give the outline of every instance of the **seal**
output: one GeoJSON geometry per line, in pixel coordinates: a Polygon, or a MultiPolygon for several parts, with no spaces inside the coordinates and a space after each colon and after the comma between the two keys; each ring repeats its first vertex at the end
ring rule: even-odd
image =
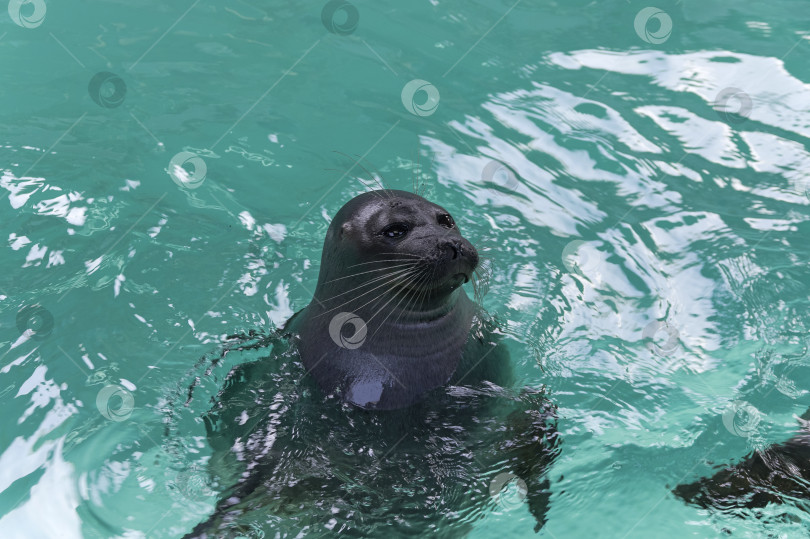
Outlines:
{"type": "Polygon", "coordinates": [[[463,284],[472,280],[480,257],[447,210],[415,194],[388,189],[365,192],[346,203],[336,214],[326,231],[317,286],[311,301],[270,338],[252,335],[233,338],[211,365],[218,366],[229,352],[269,354],[237,365],[228,374],[212,408],[202,415],[212,453],[207,465],[220,499],[212,515],[185,537],[212,537],[263,529],[283,536],[296,534],[370,536],[376,535],[458,537],[470,532],[471,524],[493,499],[507,509],[526,501],[538,531],[545,521],[551,491],[546,472],[559,453],[554,410],[542,392],[528,387],[516,391],[507,348],[493,323],[464,290],[463,284]],[[509,484],[517,484],[517,499],[507,500],[502,493],[509,484]]]}
{"type": "Polygon", "coordinates": [[[479,260],[475,247],[461,234],[455,221],[447,210],[415,194],[396,190],[377,190],[358,195],[339,210],[329,227],[324,241],[319,278],[312,302],[290,322],[289,329],[300,336],[299,348],[303,363],[325,394],[337,394],[345,401],[367,409],[394,409],[406,407],[420,400],[429,391],[448,383],[460,363],[477,308],[460,285],[470,280],[479,260]]]}
{"type": "MultiPolygon", "coordinates": [[[[809,499],[807,485],[810,480],[810,409],[801,416],[801,430],[789,440],[752,452],[736,463],[725,466],[711,477],[705,477],[691,483],[680,484],[673,490],[674,494],[689,504],[708,509],[718,509],[727,511],[731,508],[759,509],[769,504],[780,504],[802,502],[809,499]]],[[[734,512],[740,516],[744,513],[734,512]]]]}

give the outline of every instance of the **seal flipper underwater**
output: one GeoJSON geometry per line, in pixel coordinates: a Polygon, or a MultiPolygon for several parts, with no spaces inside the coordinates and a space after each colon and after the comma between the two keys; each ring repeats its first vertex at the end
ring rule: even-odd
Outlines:
{"type": "Polygon", "coordinates": [[[469,522],[450,530],[455,498],[470,497],[480,505],[491,495],[479,479],[492,473],[494,462],[527,482],[529,507],[540,528],[545,520],[549,490],[545,474],[558,452],[553,410],[540,395],[526,392],[517,397],[502,388],[512,385],[508,353],[489,323],[460,286],[471,278],[479,259],[476,250],[461,234],[447,211],[412,193],[385,190],[365,193],[349,201],[335,216],[326,234],[318,285],[312,302],[285,324],[289,350],[273,350],[274,357],[235,367],[206,421],[214,466],[227,470],[226,489],[211,518],[197,526],[188,537],[203,537],[244,528],[241,517],[267,509],[265,522],[281,514],[312,532],[318,524],[312,509],[322,506],[344,529],[361,535],[392,530],[414,534],[442,531],[455,537],[469,522]]]}
{"type": "Polygon", "coordinates": [[[708,509],[712,508],[721,509],[744,507],[748,509],[762,508],[770,503],[779,504],[784,503],[791,498],[798,500],[810,500],[810,409],[801,418],[802,428],[801,432],[784,443],[772,445],[763,450],[753,452],[737,464],[725,467],[714,475],[691,483],[678,485],[672,492],[688,503],[708,509]]]}

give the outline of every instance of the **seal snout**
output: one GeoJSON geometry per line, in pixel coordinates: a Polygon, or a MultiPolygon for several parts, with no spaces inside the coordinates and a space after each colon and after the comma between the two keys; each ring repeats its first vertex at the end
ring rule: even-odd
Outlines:
{"type": "Polygon", "coordinates": [[[451,282],[459,284],[469,282],[478,263],[478,257],[477,252],[470,242],[461,237],[444,239],[438,245],[441,255],[438,263],[446,269],[443,272],[451,282]]]}
{"type": "Polygon", "coordinates": [[[445,246],[449,248],[451,253],[451,259],[456,259],[464,255],[463,246],[460,241],[454,240],[446,242],[445,246]]]}
{"type": "Polygon", "coordinates": [[[448,254],[450,260],[466,259],[474,268],[477,264],[478,258],[477,253],[472,245],[462,239],[454,239],[445,240],[440,249],[448,254]]]}

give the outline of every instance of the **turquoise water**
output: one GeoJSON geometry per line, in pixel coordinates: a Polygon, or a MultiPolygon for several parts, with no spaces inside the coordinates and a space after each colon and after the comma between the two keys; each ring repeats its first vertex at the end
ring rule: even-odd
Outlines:
{"type": "MultiPolygon", "coordinates": [[[[430,199],[448,208],[468,238],[495,261],[484,305],[501,323],[522,386],[545,387],[558,407],[562,452],[550,474],[553,494],[543,537],[746,537],[807,535],[809,514],[789,505],[757,511],[707,512],[676,500],[670,490],[754,449],[790,437],[808,404],[808,231],[810,56],[804,4],[793,0],[754,4],[709,1],[631,2],[354,2],[330,15],[324,3],[260,2],[13,2],[0,15],[0,171],[0,237],[0,370],[3,411],[0,450],[0,529],[4,537],[179,537],[211,511],[217,495],[195,473],[177,474],[177,461],[203,463],[208,451],[203,425],[184,415],[182,454],[165,451],[175,435],[164,433],[167,402],[199,360],[229,334],[273,328],[309,302],[317,277],[322,239],[331,216],[370,180],[348,154],[377,169],[389,187],[409,190],[419,181],[430,199]]],[[[534,521],[524,505],[482,507],[470,536],[530,536],[534,521]]],[[[210,393],[238,358],[228,358],[204,388],[210,393]]]]}

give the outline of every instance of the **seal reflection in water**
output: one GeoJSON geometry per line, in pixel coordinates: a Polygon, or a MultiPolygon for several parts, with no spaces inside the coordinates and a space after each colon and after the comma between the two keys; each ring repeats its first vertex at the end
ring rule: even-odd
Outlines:
{"type": "Polygon", "coordinates": [[[215,537],[259,530],[281,534],[373,536],[385,533],[401,536],[463,536],[488,509],[527,511],[533,515],[535,532],[543,525],[550,497],[546,471],[558,453],[553,408],[537,390],[516,390],[505,346],[498,341],[494,325],[461,286],[473,278],[480,257],[446,210],[415,194],[394,190],[377,190],[358,195],[339,210],[326,233],[318,282],[313,300],[273,338],[239,342],[235,349],[269,349],[269,357],[240,365],[230,372],[212,410],[205,417],[209,441],[214,451],[209,467],[223,494],[211,518],[195,527],[188,537],[215,537]]]}

